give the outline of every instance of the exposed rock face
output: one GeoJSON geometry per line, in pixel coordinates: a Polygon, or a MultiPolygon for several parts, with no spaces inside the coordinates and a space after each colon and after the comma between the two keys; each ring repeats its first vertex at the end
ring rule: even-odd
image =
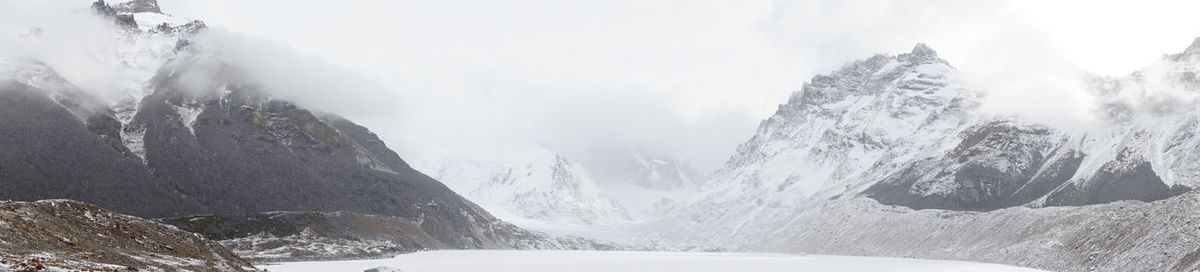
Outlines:
{"type": "Polygon", "coordinates": [[[1062,185],[1075,173],[1080,157],[1075,154],[1057,154],[1056,152],[1071,153],[1075,152],[1064,146],[1066,138],[1043,127],[1031,127],[1005,121],[997,121],[969,128],[960,144],[941,158],[917,162],[868,188],[864,193],[884,204],[902,205],[915,208],[938,208],[955,207],[965,210],[990,210],[1027,203],[1062,185]],[[950,188],[938,188],[938,186],[950,186],[950,188]]]}
{"type": "Polygon", "coordinates": [[[93,11],[100,15],[113,20],[118,25],[127,28],[136,28],[137,24],[132,14],[124,14],[119,10],[109,5],[102,0],[99,0],[95,2],[94,1],[91,7],[93,11]]]}
{"type": "Polygon", "coordinates": [[[201,211],[199,205],[159,182],[120,142],[119,136],[115,134],[110,114],[104,111],[92,112],[76,106],[74,111],[64,105],[80,105],[80,103],[60,103],[46,95],[49,91],[14,82],[0,83],[0,187],[0,199],[24,200],[57,199],[72,199],[100,204],[108,208],[143,216],[166,216],[190,214],[201,211]],[[77,114],[89,117],[82,120],[77,114]]]}
{"type": "MultiPolygon", "coordinates": [[[[254,267],[217,243],[195,234],[162,224],[116,213],[90,204],[65,200],[49,200],[34,202],[0,202],[0,255],[15,257],[13,261],[21,261],[27,263],[40,263],[45,269],[60,269],[72,271],[118,269],[161,271],[255,271],[254,267]]],[[[5,263],[0,269],[9,268],[5,263]]]]}
{"type": "Polygon", "coordinates": [[[162,13],[162,12],[156,0],[109,0],[109,2],[115,11],[125,13],[138,13],[143,12],[162,13]]]}
{"type": "Polygon", "coordinates": [[[207,212],[223,215],[233,215],[282,210],[305,211],[346,211],[395,216],[422,221],[421,227],[442,242],[485,247],[492,244],[493,237],[485,237],[491,225],[499,221],[436,181],[412,169],[373,134],[349,121],[329,114],[321,118],[288,102],[275,100],[240,77],[233,71],[219,73],[209,81],[212,89],[186,90],[181,78],[189,75],[190,64],[183,60],[172,65],[173,74],[163,71],[156,80],[154,92],[143,100],[130,126],[144,130],[146,164],[160,181],[208,207],[207,212]]]}

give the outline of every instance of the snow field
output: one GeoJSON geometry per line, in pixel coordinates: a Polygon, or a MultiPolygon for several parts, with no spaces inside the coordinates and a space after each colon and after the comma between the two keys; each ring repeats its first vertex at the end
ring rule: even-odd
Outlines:
{"type": "Polygon", "coordinates": [[[918,271],[926,272],[947,271],[1041,271],[1032,269],[993,264],[953,261],[871,257],[745,253],[634,252],[565,251],[453,250],[421,252],[401,255],[391,259],[285,263],[260,267],[273,272],[342,271],[360,271],[382,267],[398,269],[405,272],[458,272],[477,271],[504,272],[619,271],[633,272],[644,271],[687,271],[691,272],[724,271],[918,271]]]}

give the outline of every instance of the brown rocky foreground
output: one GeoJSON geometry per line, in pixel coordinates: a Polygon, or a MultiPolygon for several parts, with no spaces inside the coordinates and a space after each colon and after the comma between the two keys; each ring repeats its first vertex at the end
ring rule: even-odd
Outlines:
{"type": "Polygon", "coordinates": [[[172,226],[117,213],[91,204],[68,200],[44,200],[33,202],[0,202],[0,270],[103,271],[257,271],[252,265],[215,242],[196,234],[180,230],[172,226]]]}

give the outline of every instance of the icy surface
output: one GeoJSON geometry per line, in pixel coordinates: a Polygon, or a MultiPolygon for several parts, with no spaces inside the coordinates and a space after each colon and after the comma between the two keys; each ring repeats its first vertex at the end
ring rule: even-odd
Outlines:
{"type": "Polygon", "coordinates": [[[951,261],[892,258],[807,255],[716,253],[635,252],[550,251],[433,251],[401,255],[391,259],[325,262],[304,262],[262,266],[266,270],[283,272],[298,271],[362,271],[378,267],[386,267],[408,272],[506,271],[521,272],[598,271],[696,271],[861,271],[1040,271],[1032,269],[992,264],[951,261]]]}

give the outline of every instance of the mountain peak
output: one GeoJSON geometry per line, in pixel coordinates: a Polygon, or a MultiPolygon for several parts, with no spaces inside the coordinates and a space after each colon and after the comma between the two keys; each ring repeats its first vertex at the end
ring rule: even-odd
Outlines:
{"type": "Polygon", "coordinates": [[[1186,54],[1200,54],[1200,37],[1197,37],[1194,41],[1189,47],[1185,49],[1183,53],[1186,54]]]}
{"type": "Polygon", "coordinates": [[[937,56],[937,55],[936,51],[932,49],[923,43],[917,43],[914,47],[911,52],[912,55],[923,56],[937,56]]]}
{"type": "Polygon", "coordinates": [[[1173,54],[1165,54],[1164,57],[1169,60],[1179,62],[1194,62],[1200,60],[1200,37],[1198,37],[1186,49],[1179,53],[1173,54]]]}

